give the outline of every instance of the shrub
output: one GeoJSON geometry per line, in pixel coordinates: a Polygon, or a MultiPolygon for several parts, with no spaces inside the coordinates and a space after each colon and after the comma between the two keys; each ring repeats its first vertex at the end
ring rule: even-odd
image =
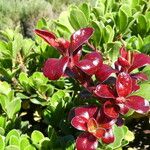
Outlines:
{"type": "MultiPolygon", "coordinates": [[[[72,150],[76,148],[79,150],[84,148],[89,149],[121,149],[127,145],[136,138],[136,134],[128,125],[133,123],[133,119],[148,118],[149,114],[150,88],[150,77],[149,34],[150,30],[149,17],[149,3],[145,0],[130,1],[126,0],[114,1],[101,0],[103,1],[94,1],[91,5],[87,2],[77,6],[72,5],[60,15],[58,19],[48,21],[43,18],[37,22],[35,33],[41,37],[36,36],[32,39],[23,37],[18,27],[14,30],[9,29],[1,30],[0,33],[1,38],[0,43],[0,140],[0,149],[19,149],[24,150],[33,149],[39,149],[43,150],[52,149],[57,150],[61,149],[72,150]]],[[[24,13],[28,16],[32,11],[24,10],[24,13]]]]}

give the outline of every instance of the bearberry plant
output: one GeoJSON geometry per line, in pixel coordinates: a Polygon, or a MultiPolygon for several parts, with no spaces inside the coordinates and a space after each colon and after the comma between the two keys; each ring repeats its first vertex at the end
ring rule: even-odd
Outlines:
{"type": "Polygon", "coordinates": [[[71,36],[69,41],[62,38],[57,38],[54,33],[50,32],[46,30],[42,30],[36,29],[35,33],[45,40],[49,45],[55,48],[59,51],[62,56],[58,59],[54,58],[50,58],[46,60],[42,69],[45,76],[51,80],[57,80],[62,76],[66,78],[72,78],[77,81],[76,84],[82,85],[90,96],[98,100],[98,103],[89,104],[72,108],[69,113],[68,118],[72,126],[78,130],[82,131],[76,139],[76,150],[95,150],[100,147],[98,143],[104,144],[103,143],[107,144],[114,143],[117,138],[114,133],[114,126],[123,126],[124,122],[124,115],[128,114],[129,111],[133,110],[137,112],[142,114],[146,113],[150,110],[150,106],[148,101],[144,98],[135,94],[136,91],[140,89],[140,85],[138,83],[148,79],[144,73],[138,72],[132,72],[136,69],[150,64],[150,56],[136,52],[132,52],[127,50],[125,46],[120,47],[120,55],[112,66],[108,65],[103,62],[103,56],[99,49],[90,44],[89,40],[93,33],[94,33],[94,29],[90,27],[85,27],[87,28],[82,28],[74,32],[71,36]],[[86,45],[92,50],[87,54],[82,53],[82,46],[86,45]]]}

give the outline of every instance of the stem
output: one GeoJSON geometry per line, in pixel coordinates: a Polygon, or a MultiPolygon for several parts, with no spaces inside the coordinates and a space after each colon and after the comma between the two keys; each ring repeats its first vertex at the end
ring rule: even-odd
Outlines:
{"type": "Polygon", "coordinates": [[[88,42],[86,43],[93,51],[97,51],[97,50],[93,45],[88,42]]]}

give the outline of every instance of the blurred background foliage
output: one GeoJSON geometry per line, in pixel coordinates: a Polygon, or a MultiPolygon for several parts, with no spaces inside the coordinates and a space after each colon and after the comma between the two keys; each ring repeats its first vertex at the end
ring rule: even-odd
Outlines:
{"type": "MultiPolygon", "coordinates": [[[[20,26],[22,32],[24,36],[31,37],[32,37],[33,33],[34,32],[32,32],[39,18],[40,20],[43,16],[43,18],[52,19],[57,18],[61,11],[66,10],[68,5],[71,4],[78,4],[83,2],[83,1],[84,0],[0,0],[0,29],[4,29],[9,28],[14,29],[17,27],[15,26],[20,26]]],[[[90,0],[85,0],[84,2],[87,2],[90,0]]]]}

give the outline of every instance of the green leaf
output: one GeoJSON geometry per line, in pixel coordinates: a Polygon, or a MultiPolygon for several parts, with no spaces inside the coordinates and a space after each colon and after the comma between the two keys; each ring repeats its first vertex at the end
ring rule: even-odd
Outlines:
{"type": "Polygon", "coordinates": [[[19,141],[18,137],[17,137],[14,135],[13,134],[10,138],[9,143],[9,145],[15,145],[19,147],[19,141]]]}
{"type": "Polygon", "coordinates": [[[124,4],[119,8],[124,11],[124,12],[128,17],[131,16],[132,16],[132,11],[130,6],[128,5],[130,4],[124,4]]]}
{"type": "Polygon", "coordinates": [[[112,42],[114,37],[114,31],[110,25],[108,25],[103,29],[105,29],[103,33],[103,37],[106,44],[107,43],[112,42]]]}
{"type": "Polygon", "coordinates": [[[44,95],[51,96],[52,95],[54,91],[54,87],[51,85],[41,85],[38,89],[41,94],[46,94],[44,95]]]}
{"type": "Polygon", "coordinates": [[[69,21],[72,26],[75,30],[77,30],[81,28],[86,27],[88,24],[87,20],[83,12],[78,8],[75,9],[74,7],[70,12],[69,21]]]}
{"type": "Polygon", "coordinates": [[[143,43],[144,43],[142,38],[139,34],[138,36],[138,40],[137,49],[141,49],[143,45],[143,43]]]}
{"type": "Polygon", "coordinates": [[[30,145],[28,146],[23,150],[36,150],[36,148],[32,145],[30,145]]]}
{"type": "Polygon", "coordinates": [[[145,15],[147,22],[147,31],[150,30],[150,11],[147,11],[145,15]]]}
{"type": "Polygon", "coordinates": [[[112,143],[107,145],[107,147],[114,149],[119,148],[121,145],[121,143],[124,137],[124,130],[126,130],[122,128],[124,127],[119,127],[115,125],[114,124],[113,131],[115,137],[115,141],[112,143]]]}
{"type": "Polygon", "coordinates": [[[69,140],[66,145],[66,150],[74,150],[75,148],[75,141],[73,140],[69,140]]]}
{"type": "Polygon", "coordinates": [[[147,75],[148,79],[149,82],[150,80],[150,65],[146,66],[142,71],[143,73],[147,75]]]}
{"type": "Polygon", "coordinates": [[[42,140],[44,137],[43,133],[39,132],[41,131],[35,130],[34,130],[31,135],[31,138],[34,143],[39,143],[41,139],[42,140]]]}
{"type": "Polygon", "coordinates": [[[120,9],[118,15],[118,19],[117,20],[118,24],[117,22],[119,28],[119,32],[121,33],[125,33],[124,32],[126,29],[128,22],[128,18],[126,13],[121,9],[120,9]]]}
{"type": "Polygon", "coordinates": [[[147,21],[144,15],[140,14],[137,19],[137,30],[139,34],[144,35],[146,33],[147,29],[147,21]]]}
{"type": "Polygon", "coordinates": [[[5,130],[1,127],[0,128],[0,135],[4,135],[5,134],[5,130]]]}
{"type": "Polygon", "coordinates": [[[57,28],[56,29],[59,34],[60,37],[64,37],[65,39],[69,39],[71,34],[71,32],[68,27],[61,23],[57,21],[54,21],[55,25],[56,23],[57,28]]]}
{"type": "Polygon", "coordinates": [[[6,143],[7,145],[9,141],[11,137],[12,136],[16,136],[18,139],[20,136],[20,134],[18,130],[14,129],[10,131],[9,132],[6,137],[6,143]]]}
{"type": "Polygon", "coordinates": [[[80,7],[80,11],[81,9],[84,14],[88,22],[89,22],[90,18],[90,8],[89,4],[85,3],[83,3],[80,7]]]}
{"type": "Polygon", "coordinates": [[[91,25],[94,29],[95,30],[93,36],[92,35],[93,43],[95,43],[96,48],[98,45],[99,47],[102,37],[102,29],[98,21],[92,21],[91,25]]]}
{"type": "Polygon", "coordinates": [[[4,137],[0,135],[0,150],[4,150],[5,146],[4,137]]]}
{"type": "Polygon", "coordinates": [[[45,19],[43,18],[41,19],[39,19],[36,25],[37,30],[38,29],[41,29],[46,26],[47,26],[47,23],[45,19]]]}
{"type": "Polygon", "coordinates": [[[21,101],[18,97],[17,99],[15,99],[8,104],[7,104],[6,108],[6,112],[9,118],[12,119],[17,112],[21,109],[21,101]]]}
{"type": "Polygon", "coordinates": [[[12,43],[12,51],[11,49],[12,53],[12,58],[16,59],[17,55],[17,53],[21,50],[23,41],[23,36],[21,34],[17,33],[16,35],[15,33],[14,40],[12,43]]]}
{"type": "Polygon", "coordinates": [[[23,57],[27,57],[32,51],[32,47],[33,48],[35,44],[33,40],[29,39],[25,39],[24,38],[22,47],[23,57]]]}
{"type": "Polygon", "coordinates": [[[130,142],[134,140],[135,136],[134,136],[133,132],[132,132],[128,130],[124,138],[126,140],[130,142]]]}
{"type": "Polygon", "coordinates": [[[70,32],[71,30],[71,33],[75,31],[74,30],[71,25],[69,21],[69,15],[70,15],[69,11],[62,11],[60,15],[59,16],[59,20],[58,18],[59,22],[59,23],[63,24],[65,26],[69,29],[70,32]]]}
{"type": "Polygon", "coordinates": [[[37,88],[41,85],[46,84],[48,82],[48,78],[45,77],[42,72],[34,72],[32,76],[29,77],[30,81],[30,85],[37,88]]]}
{"type": "Polygon", "coordinates": [[[19,150],[19,147],[18,147],[14,145],[10,145],[6,147],[5,146],[5,150],[19,150]]]}
{"type": "Polygon", "coordinates": [[[7,96],[5,95],[0,95],[0,104],[4,112],[5,111],[6,112],[7,111],[6,108],[9,103],[9,100],[7,96]]]}
{"type": "Polygon", "coordinates": [[[60,90],[56,92],[55,92],[52,97],[50,101],[51,105],[55,107],[61,102],[65,95],[64,91],[60,90]]]}
{"type": "Polygon", "coordinates": [[[19,74],[19,81],[20,83],[26,91],[30,91],[29,79],[26,73],[22,72],[19,74]]]}
{"type": "Polygon", "coordinates": [[[46,137],[44,138],[40,141],[40,149],[43,150],[49,150],[51,146],[51,143],[49,138],[46,137]]]}
{"type": "Polygon", "coordinates": [[[24,137],[25,138],[21,138],[20,141],[20,150],[26,150],[24,149],[30,145],[30,143],[28,139],[24,137]]]}
{"type": "Polygon", "coordinates": [[[49,125],[48,128],[48,136],[50,140],[51,144],[51,147],[53,147],[56,142],[57,138],[57,136],[56,132],[53,127],[49,125]]]}
{"type": "Polygon", "coordinates": [[[119,55],[119,50],[121,46],[121,43],[119,42],[113,42],[111,43],[107,43],[106,45],[106,49],[105,47],[107,56],[110,60],[111,62],[111,64],[115,62],[117,59],[119,55]]]}
{"type": "Polygon", "coordinates": [[[4,94],[7,95],[11,90],[11,89],[10,85],[6,82],[0,82],[0,94],[4,94]]]}
{"type": "Polygon", "coordinates": [[[1,30],[0,33],[2,35],[9,40],[13,40],[14,36],[14,32],[15,33],[12,29],[8,29],[8,28],[4,31],[1,30]]]}
{"type": "Polygon", "coordinates": [[[140,96],[144,98],[145,98],[145,99],[150,101],[150,91],[149,93],[150,89],[150,82],[145,82],[140,84],[140,89],[132,94],[140,96]]]}
{"type": "Polygon", "coordinates": [[[0,127],[5,128],[7,118],[6,120],[6,117],[2,116],[0,116],[0,117],[0,127]]]}
{"type": "Polygon", "coordinates": [[[10,58],[10,51],[6,48],[8,48],[7,45],[7,43],[3,41],[0,41],[0,59],[5,59],[10,58]]]}

